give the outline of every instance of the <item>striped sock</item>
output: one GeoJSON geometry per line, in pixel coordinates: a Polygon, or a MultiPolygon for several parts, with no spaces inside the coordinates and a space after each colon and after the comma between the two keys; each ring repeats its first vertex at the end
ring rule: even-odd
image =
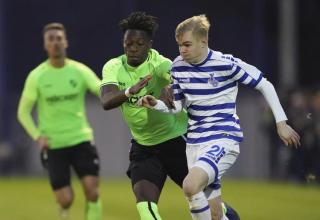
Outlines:
{"type": "Polygon", "coordinates": [[[137,209],[139,213],[140,217],[141,220],[161,220],[161,218],[158,212],[158,208],[156,203],[151,202],[147,201],[145,201],[137,203],[137,209]]]}
{"type": "Polygon", "coordinates": [[[209,205],[207,200],[203,192],[200,192],[188,198],[189,205],[191,214],[193,220],[211,220],[211,214],[209,205]]]}

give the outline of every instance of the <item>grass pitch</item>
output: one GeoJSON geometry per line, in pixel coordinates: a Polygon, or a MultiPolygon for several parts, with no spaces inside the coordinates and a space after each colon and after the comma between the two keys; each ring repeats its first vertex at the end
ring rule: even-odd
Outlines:
{"type": "MultiPolygon", "coordinates": [[[[242,220],[299,220],[303,219],[314,220],[320,220],[320,187],[312,186],[301,186],[290,184],[263,182],[242,181],[236,180],[224,180],[223,185],[223,196],[224,200],[231,204],[240,214],[242,220]]],[[[0,178],[0,220],[58,220],[57,206],[47,180],[43,178],[0,178]]],[[[134,197],[131,191],[131,187],[128,179],[108,179],[101,182],[101,192],[103,204],[104,220],[139,220],[136,210],[134,197]]],[[[191,220],[188,210],[188,206],[181,190],[169,180],[165,186],[159,204],[159,209],[162,216],[163,220],[191,220]]],[[[85,206],[84,199],[81,187],[77,180],[73,180],[73,185],[75,193],[75,200],[70,212],[70,220],[80,220],[84,219],[84,210],[85,206]]]]}

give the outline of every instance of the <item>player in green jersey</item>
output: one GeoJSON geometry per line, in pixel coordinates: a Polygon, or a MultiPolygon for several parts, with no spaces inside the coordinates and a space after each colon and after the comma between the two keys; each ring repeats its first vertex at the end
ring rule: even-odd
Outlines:
{"type": "Polygon", "coordinates": [[[120,106],[123,116],[131,131],[133,137],[129,156],[130,164],[127,173],[131,180],[132,184],[132,188],[136,198],[137,207],[141,220],[161,220],[158,210],[157,205],[162,188],[168,175],[181,188],[183,180],[187,173],[187,164],[185,151],[186,147],[186,143],[183,136],[186,132],[187,128],[187,117],[185,113],[178,115],[173,115],[165,114],[145,108],[140,108],[136,104],[139,98],[147,94],[151,94],[156,97],[159,97],[163,88],[171,83],[170,75],[171,61],[159,54],[156,50],[152,49],[152,39],[158,26],[155,17],[148,15],[143,12],[134,12],[128,18],[124,19],[120,22],[120,27],[124,33],[123,43],[125,54],[108,61],[103,68],[103,77],[101,89],[101,101],[105,111],[120,106]]]}
{"type": "Polygon", "coordinates": [[[131,179],[133,191],[135,195],[137,203],[137,209],[142,220],[161,219],[157,207],[157,203],[166,178],[168,176],[181,187],[183,179],[187,173],[185,150],[185,141],[182,136],[186,131],[185,115],[175,116],[151,111],[145,108],[141,108],[136,105],[137,100],[146,94],[152,94],[159,98],[162,88],[170,83],[170,69],[171,61],[161,55],[155,50],[151,49],[152,43],[152,37],[157,27],[157,24],[154,17],[139,12],[131,14],[128,18],[121,21],[120,26],[125,33],[123,42],[125,54],[116,58],[112,59],[106,63],[103,69],[103,77],[101,91],[101,99],[104,109],[111,109],[120,106],[123,116],[131,131],[133,137],[130,152],[130,163],[127,174],[131,179]]]}
{"type": "Polygon", "coordinates": [[[72,203],[74,197],[70,182],[70,168],[73,168],[81,180],[87,202],[86,213],[86,220],[102,220],[101,203],[99,197],[98,187],[99,181],[99,161],[96,149],[93,145],[93,132],[87,120],[85,110],[85,95],[88,90],[92,93],[98,96],[99,94],[100,81],[93,71],[83,64],[67,58],[66,55],[66,50],[68,46],[65,29],[63,25],[59,23],[50,23],[44,27],[43,31],[44,43],[44,47],[48,55],[48,59],[35,68],[27,77],[18,108],[18,119],[28,133],[38,144],[43,156],[47,157],[47,166],[49,174],[50,182],[61,211],[61,217],[65,218],[72,203]],[[32,118],[31,113],[35,103],[37,104],[38,122],[37,126],[32,118]]]}

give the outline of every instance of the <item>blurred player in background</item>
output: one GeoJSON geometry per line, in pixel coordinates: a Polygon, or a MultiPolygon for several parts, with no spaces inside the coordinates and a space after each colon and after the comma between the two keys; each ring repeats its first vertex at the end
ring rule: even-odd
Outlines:
{"type": "MultiPolygon", "coordinates": [[[[106,63],[103,69],[103,77],[101,89],[101,101],[104,109],[109,110],[120,106],[123,116],[131,131],[133,137],[130,152],[130,164],[127,173],[131,180],[134,194],[136,198],[136,204],[141,220],[160,220],[157,204],[167,176],[168,176],[178,185],[182,187],[183,180],[188,172],[185,152],[186,144],[184,134],[186,133],[187,121],[186,113],[181,113],[177,115],[164,114],[159,112],[139,107],[136,104],[139,98],[147,94],[151,94],[158,98],[160,97],[161,90],[171,82],[170,73],[171,61],[158,53],[156,50],[152,49],[153,38],[158,26],[156,18],[143,12],[134,12],[127,18],[120,21],[120,27],[124,33],[123,45],[125,54],[110,60],[106,63]]],[[[230,207],[229,211],[234,211],[230,207]]],[[[236,218],[236,213],[232,212],[236,218]]]]}
{"type": "Polygon", "coordinates": [[[179,113],[184,107],[188,112],[187,156],[189,172],[183,183],[183,190],[188,200],[192,217],[198,220],[208,220],[212,218],[216,220],[225,220],[229,219],[221,210],[221,189],[220,180],[222,175],[235,163],[239,153],[239,144],[242,140],[243,136],[236,110],[236,97],[238,89],[238,83],[242,83],[258,90],[262,93],[273,111],[279,135],[286,145],[300,146],[299,136],[286,122],[287,118],[283,110],[273,86],[262,74],[258,69],[232,56],[208,49],[208,35],[210,24],[206,16],[200,15],[188,19],[179,24],[176,29],[176,38],[179,48],[180,56],[175,59],[172,66],[173,90],[175,101],[170,105],[174,108],[168,107],[165,103],[150,95],[141,98],[138,104],[159,111],[169,113],[179,113]],[[208,204],[207,199],[217,209],[211,213],[207,208],[208,204]]]}
{"type": "Polygon", "coordinates": [[[44,46],[49,58],[31,71],[26,80],[18,108],[18,119],[28,133],[37,143],[42,153],[43,159],[47,161],[47,168],[49,173],[50,183],[55,195],[56,199],[60,206],[60,214],[63,219],[68,217],[68,210],[72,204],[74,196],[70,183],[71,166],[81,180],[87,202],[86,207],[86,220],[102,220],[102,209],[99,197],[99,161],[97,151],[93,143],[93,132],[87,120],[85,110],[85,95],[88,90],[95,95],[99,97],[99,90],[101,82],[97,77],[93,71],[83,64],[67,58],[66,53],[68,43],[64,26],[59,23],[50,23],[43,28],[44,46]],[[37,106],[38,120],[38,126],[36,126],[31,115],[33,107],[36,102],[37,106]]]}

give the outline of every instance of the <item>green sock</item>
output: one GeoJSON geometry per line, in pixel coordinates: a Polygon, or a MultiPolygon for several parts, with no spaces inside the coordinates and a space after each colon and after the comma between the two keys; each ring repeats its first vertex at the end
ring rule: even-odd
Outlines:
{"type": "Polygon", "coordinates": [[[158,208],[156,203],[144,201],[145,202],[141,202],[137,203],[137,209],[139,213],[140,217],[141,220],[161,220],[161,218],[158,212],[158,208]]]}
{"type": "Polygon", "coordinates": [[[100,199],[99,199],[95,202],[87,202],[86,215],[86,220],[102,220],[102,207],[100,199]]]}
{"type": "Polygon", "coordinates": [[[226,214],[227,213],[227,209],[223,201],[221,204],[223,213],[226,214]]]}

